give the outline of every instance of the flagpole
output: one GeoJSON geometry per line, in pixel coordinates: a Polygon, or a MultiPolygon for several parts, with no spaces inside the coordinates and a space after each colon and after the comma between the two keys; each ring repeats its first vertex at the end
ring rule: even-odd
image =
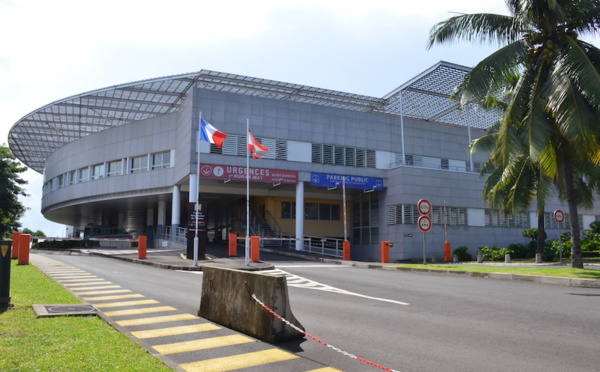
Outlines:
{"type": "Polygon", "coordinates": [[[198,222],[199,196],[200,188],[200,137],[202,112],[200,110],[199,115],[199,132],[197,138],[197,172],[196,183],[195,208],[195,235],[193,245],[193,265],[198,267],[198,249],[199,245],[198,230],[199,229],[198,222]]]}
{"type": "MultiPolygon", "coordinates": [[[[248,266],[249,264],[249,239],[250,217],[250,212],[249,189],[249,149],[247,149],[246,180],[246,217],[247,221],[246,228],[245,253],[245,265],[248,266]]],[[[247,148],[249,141],[249,118],[247,118],[247,148]]]]}

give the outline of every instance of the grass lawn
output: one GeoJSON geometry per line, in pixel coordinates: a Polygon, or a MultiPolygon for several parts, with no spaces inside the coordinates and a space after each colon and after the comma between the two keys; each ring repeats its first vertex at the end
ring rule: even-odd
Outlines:
{"type": "Polygon", "coordinates": [[[10,288],[11,306],[5,311],[0,313],[0,371],[7,371],[172,371],[163,362],[150,354],[133,341],[100,318],[95,316],[86,317],[80,316],[37,318],[32,306],[34,304],[71,304],[82,303],[74,295],[46,276],[36,267],[32,265],[18,266],[13,259],[11,270],[11,284],[10,288]]]}
{"type": "Polygon", "coordinates": [[[470,266],[468,264],[450,265],[441,265],[431,264],[425,265],[415,264],[397,265],[400,267],[405,267],[427,269],[432,269],[462,271],[485,272],[509,273],[516,274],[535,275],[573,278],[590,279],[596,279],[600,280],[600,270],[577,269],[569,268],[547,268],[525,267],[486,266],[470,266]]]}

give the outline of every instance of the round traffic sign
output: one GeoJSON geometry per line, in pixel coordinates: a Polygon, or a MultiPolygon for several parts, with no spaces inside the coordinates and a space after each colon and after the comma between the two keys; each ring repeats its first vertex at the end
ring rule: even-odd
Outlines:
{"type": "Polygon", "coordinates": [[[554,218],[557,223],[561,223],[564,222],[565,216],[564,212],[562,210],[558,209],[556,210],[555,210],[553,214],[554,218]]]}
{"type": "Polygon", "coordinates": [[[418,225],[421,231],[426,232],[430,230],[432,226],[432,224],[431,219],[427,216],[420,216],[418,220],[418,225]]]}
{"type": "Polygon", "coordinates": [[[422,199],[418,201],[417,206],[419,212],[423,215],[428,215],[431,211],[431,203],[426,199],[422,199]]]}

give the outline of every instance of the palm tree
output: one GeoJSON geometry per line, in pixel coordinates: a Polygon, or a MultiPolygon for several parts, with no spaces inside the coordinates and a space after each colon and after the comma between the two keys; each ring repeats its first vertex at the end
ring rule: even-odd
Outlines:
{"type": "Polygon", "coordinates": [[[525,139],[527,157],[532,164],[537,164],[542,175],[553,180],[568,203],[572,242],[572,267],[583,268],[576,188],[576,179],[590,180],[589,187],[596,173],[590,170],[589,163],[600,163],[600,50],[579,38],[580,34],[597,34],[600,23],[600,0],[505,0],[511,15],[481,14],[464,14],[453,17],[434,26],[427,47],[456,40],[496,42],[502,47],[475,66],[461,86],[460,99],[462,104],[481,101],[483,97],[493,95],[506,85],[507,77],[517,71],[521,74],[499,124],[498,135],[498,156],[507,161],[514,147],[512,134],[517,133],[525,139]]]}

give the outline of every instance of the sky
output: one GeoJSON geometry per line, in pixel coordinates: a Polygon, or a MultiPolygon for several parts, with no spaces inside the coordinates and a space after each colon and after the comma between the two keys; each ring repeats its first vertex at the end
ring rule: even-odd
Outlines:
{"type": "MultiPolygon", "coordinates": [[[[382,97],[441,60],[471,67],[495,50],[494,46],[460,43],[426,48],[430,28],[458,13],[508,13],[503,0],[424,0],[413,2],[394,0],[357,1],[353,0],[168,0],[102,0],[0,0],[0,143],[8,144],[8,131],[17,121],[31,112],[54,101],[85,92],[135,81],[193,72],[205,69],[378,97],[382,97]]],[[[28,196],[20,199],[28,209],[21,221],[22,227],[45,232],[47,236],[60,237],[65,236],[65,226],[46,220],[41,213],[43,175],[29,169],[21,177],[28,180],[28,196]]]]}

